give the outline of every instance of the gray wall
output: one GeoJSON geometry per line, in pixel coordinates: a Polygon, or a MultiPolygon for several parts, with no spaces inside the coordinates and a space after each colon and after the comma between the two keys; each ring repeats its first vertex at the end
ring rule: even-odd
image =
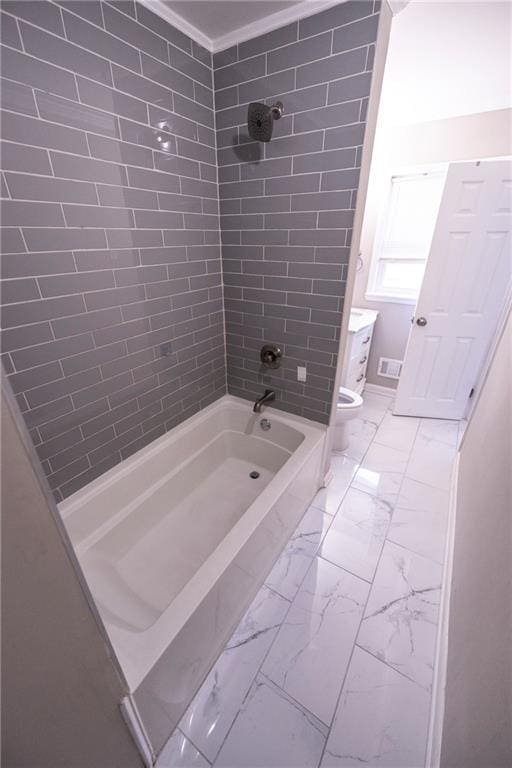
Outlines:
{"type": "Polygon", "coordinates": [[[328,422],[335,376],[341,316],[371,74],[378,19],[378,2],[348,2],[214,55],[216,115],[228,361],[228,389],[232,393],[252,400],[261,394],[266,384],[276,388],[278,407],[321,422],[328,422]],[[284,103],[285,115],[274,127],[274,136],[269,144],[252,143],[248,138],[246,124],[247,102],[279,99],[284,103]],[[283,367],[269,376],[260,370],[259,349],[265,341],[281,344],[285,355],[283,367]],[[307,365],[307,384],[297,383],[296,365],[307,365]]]}
{"type": "Polygon", "coordinates": [[[219,167],[230,392],[253,400],[267,384],[276,387],[279,407],[326,424],[333,392],[344,290],[378,17],[378,0],[351,1],[215,55],[217,156],[210,54],[138,3],[3,2],[2,7],[2,244],[2,359],[51,487],[59,501],[224,393],[226,384],[223,288],[219,239],[217,162],[219,167]],[[286,108],[270,145],[248,142],[246,132],[246,102],[281,97],[286,108]],[[282,344],[286,358],[282,369],[270,377],[261,374],[258,352],[264,340],[282,344]],[[308,366],[307,384],[296,382],[296,365],[308,366]]]}
{"type": "Polygon", "coordinates": [[[510,384],[512,377],[512,314],[508,321],[463,440],[460,452],[456,501],[452,576],[450,597],[445,705],[440,766],[444,768],[507,768],[512,764],[512,519],[512,407],[510,397],[510,384]]]}
{"type": "Polygon", "coordinates": [[[6,388],[2,389],[2,765],[9,768],[142,768],[141,760],[120,713],[119,705],[125,691],[71,563],[59,527],[59,516],[51,498],[44,495],[42,474],[28,435],[20,434],[11,401],[6,398],[6,388]]]}
{"type": "Polygon", "coordinates": [[[3,362],[57,500],[71,493],[225,392],[225,361],[211,58],[210,54],[142,6],[132,2],[104,3],[95,2],[2,2],[2,198],[2,236],[3,362]]]}

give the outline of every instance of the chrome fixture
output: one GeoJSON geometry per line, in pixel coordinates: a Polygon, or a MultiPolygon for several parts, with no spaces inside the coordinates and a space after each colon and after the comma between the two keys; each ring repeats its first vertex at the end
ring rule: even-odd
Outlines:
{"type": "Polygon", "coordinates": [[[279,101],[270,106],[260,102],[253,102],[249,104],[247,121],[248,123],[248,131],[250,138],[256,141],[269,142],[271,138],[273,129],[273,121],[281,118],[283,111],[283,103],[279,101]]]}
{"type": "Polygon", "coordinates": [[[253,411],[260,414],[262,405],[270,403],[274,401],[276,396],[274,391],[270,389],[266,389],[262,397],[257,400],[254,404],[253,411]]]}
{"type": "Polygon", "coordinates": [[[281,348],[274,344],[265,344],[260,351],[260,360],[264,366],[272,369],[276,369],[280,367],[282,355],[282,351],[281,348]]]}
{"type": "Polygon", "coordinates": [[[423,327],[427,325],[427,319],[424,317],[420,317],[416,319],[416,324],[421,327],[423,327]]]}
{"type": "Polygon", "coordinates": [[[271,428],[271,423],[269,419],[263,418],[260,422],[260,426],[263,431],[269,431],[271,428]]]}

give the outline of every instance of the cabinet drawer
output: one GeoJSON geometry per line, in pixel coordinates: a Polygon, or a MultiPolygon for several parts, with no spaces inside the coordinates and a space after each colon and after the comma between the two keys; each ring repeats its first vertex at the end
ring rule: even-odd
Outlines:
{"type": "Polygon", "coordinates": [[[373,332],[373,326],[363,329],[354,335],[353,341],[351,347],[351,360],[357,357],[363,357],[364,355],[368,356],[373,332]]]}
{"type": "Polygon", "coordinates": [[[358,371],[349,376],[345,385],[347,389],[360,393],[363,388],[365,380],[365,373],[358,371]]]}
{"type": "Polygon", "coordinates": [[[349,368],[347,379],[347,387],[350,389],[361,387],[361,382],[364,382],[367,365],[367,359],[362,358],[360,362],[357,358],[349,368]]]}

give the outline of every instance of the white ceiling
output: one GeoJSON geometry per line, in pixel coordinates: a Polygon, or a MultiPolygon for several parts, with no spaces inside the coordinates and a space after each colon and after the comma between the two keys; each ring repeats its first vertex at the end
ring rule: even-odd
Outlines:
{"type": "Polygon", "coordinates": [[[300,18],[306,17],[327,8],[347,0],[166,0],[139,0],[145,5],[211,51],[219,51],[238,43],[285,25],[300,18]]]}
{"type": "Polygon", "coordinates": [[[393,19],[379,112],[379,122],[394,125],[417,123],[511,107],[512,103],[511,51],[512,5],[508,0],[449,0],[437,1],[414,0],[393,19]]]}
{"type": "Polygon", "coordinates": [[[178,2],[166,0],[165,4],[208,37],[214,40],[234,32],[240,28],[258,21],[276,13],[290,8],[299,4],[300,0],[295,0],[291,2],[283,2],[268,0],[263,0],[256,2],[249,2],[245,0],[189,0],[178,2]]]}

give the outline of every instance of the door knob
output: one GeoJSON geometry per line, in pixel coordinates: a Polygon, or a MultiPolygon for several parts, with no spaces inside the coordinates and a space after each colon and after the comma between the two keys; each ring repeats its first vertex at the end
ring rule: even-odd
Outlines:
{"type": "Polygon", "coordinates": [[[417,317],[416,324],[419,326],[423,327],[427,325],[427,319],[424,317],[419,317],[418,319],[417,317]]]}

